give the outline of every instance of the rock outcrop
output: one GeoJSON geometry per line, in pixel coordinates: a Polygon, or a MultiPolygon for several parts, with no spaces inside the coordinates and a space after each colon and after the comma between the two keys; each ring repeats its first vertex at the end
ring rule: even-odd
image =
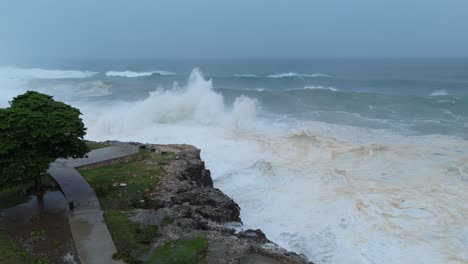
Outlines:
{"type": "Polygon", "coordinates": [[[200,235],[205,236],[209,242],[209,251],[207,257],[207,263],[310,263],[305,256],[284,250],[269,240],[261,230],[246,230],[238,232],[228,226],[227,222],[241,227],[240,208],[235,202],[221,191],[213,187],[213,182],[209,172],[200,157],[200,150],[190,145],[141,145],[141,148],[149,149],[153,152],[166,153],[174,153],[175,158],[167,162],[164,167],[166,172],[152,194],[152,198],[154,202],[154,208],[133,210],[129,213],[131,219],[144,225],[158,225],[160,234],[159,243],[166,241],[200,235]]]}

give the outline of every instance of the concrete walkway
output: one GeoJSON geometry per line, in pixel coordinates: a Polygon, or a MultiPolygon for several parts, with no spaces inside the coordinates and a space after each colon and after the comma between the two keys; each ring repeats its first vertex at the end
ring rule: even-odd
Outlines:
{"type": "Polygon", "coordinates": [[[83,264],[106,263],[124,263],[112,259],[112,255],[117,251],[103,217],[99,202],[92,188],[81,175],[77,172],[75,168],[135,154],[139,151],[137,146],[121,143],[114,143],[110,146],[105,148],[95,150],[89,153],[87,158],[79,159],[59,159],[51,165],[49,172],[60,186],[68,201],[73,201],[75,208],[69,212],[69,222],[80,262],[83,264]]]}

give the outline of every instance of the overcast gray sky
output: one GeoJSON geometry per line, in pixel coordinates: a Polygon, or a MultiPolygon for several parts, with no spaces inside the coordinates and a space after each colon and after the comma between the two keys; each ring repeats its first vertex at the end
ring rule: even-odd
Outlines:
{"type": "Polygon", "coordinates": [[[228,58],[298,58],[333,57],[468,57],[468,0],[259,0],[151,0],[108,0],[47,1],[43,0],[0,0],[0,60],[8,61],[49,58],[228,58]]]}

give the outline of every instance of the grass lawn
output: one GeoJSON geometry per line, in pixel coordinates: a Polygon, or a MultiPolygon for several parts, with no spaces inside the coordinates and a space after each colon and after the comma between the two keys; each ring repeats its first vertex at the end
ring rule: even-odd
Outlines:
{"type": "Polygon", "coordinates": [[[104,210],[104,218],[118,251],[116,257],[124,260],[128,263],[139,263],[133,256],[139,256],[150,250],[151,243],[154,237],[156,237],[158,229],[157,226],[148,226],[144,227],[137,223],[132,221],[123,213],[117,210],[111,209],[104,210]]]}
{"type": "Polygon", "coordinates": [[[153,239],[157,237],[157,226],[152,226],[144,227],[132,221],[121,211],[125,211],[137,208],[148,208],[151,202],[149,195],[153,190],[155,186],[164,172],[163,166],[176,157],[174,153],[159,154],[143,150],[140,152],[141,158],[135,161],[117,164],[91,169],[80,169],[79,172],[95,190],[104,211],[104,218],[118,251],[116,257],[124,260],[128,263],[143,263],[137,259],[150,250],[153,239]],[[119,186],[124,183],[126,186],[119,186]]]}
{"type": "Polygon", "coordinates": [[[80,173],[94,189],[100,201],[101,206],[105,209],[128,210],[136,208],[147,208],[149,205],[149,194],[159,180],[159,178],[164,171],[163,166],[170,160],[175,158],[175,154],[171,153],[164,154],[152,153],[143,149],[140,154],[142,159],[134,161],[106,166],[93,169],[79,169],[80,173]],[[123,187],[119,186],[122,184],[126,185],[123,187]]]}
{"type": "Polygon", "coordinates": [[[205,257],[208,251],[208,247],[209,245],[208,240],[204,237],[194,237],[196,238],[185,239],[181,239],[168,242],[161,246],[157,248],[153,254],[150,258],[147,263],[154,264],[193,264],[206,263],[205,257]]]}
{"type": "Polygon", "coordinates": [[[109,146],[103,143],[93,142],[88,142],[87,144],[90,149],[90,151],[102,148],[108,147],[109,146]]]}

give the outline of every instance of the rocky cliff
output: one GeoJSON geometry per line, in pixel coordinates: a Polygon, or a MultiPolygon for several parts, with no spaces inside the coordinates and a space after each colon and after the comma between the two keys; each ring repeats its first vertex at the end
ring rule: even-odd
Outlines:
{"type": "Polygon", "coordinates": [[[240,209],[238,205],[221,191],[213,187],[213,182],[209,172],[200,157],[200,150],[190,145],[149,145],[137,144],[143,149],[147,149],[152,152],[167,153],[174,153],[174,157],[164,165],[165,173],[152,194],[152,200],[155,201],[154,208],[134,210],[130,212],[130,219],[144,225],[158,225],[160,236],[158,243],[162,244],[168,241],[201,235],[207,238],[209,242],[209,248],[206,260],[210,263],[310,263],[305,256],[286,251],[267,239],[264,233],[260,230],[250,230],[236,231],[229,226],[241,226],[240,209]]]}

